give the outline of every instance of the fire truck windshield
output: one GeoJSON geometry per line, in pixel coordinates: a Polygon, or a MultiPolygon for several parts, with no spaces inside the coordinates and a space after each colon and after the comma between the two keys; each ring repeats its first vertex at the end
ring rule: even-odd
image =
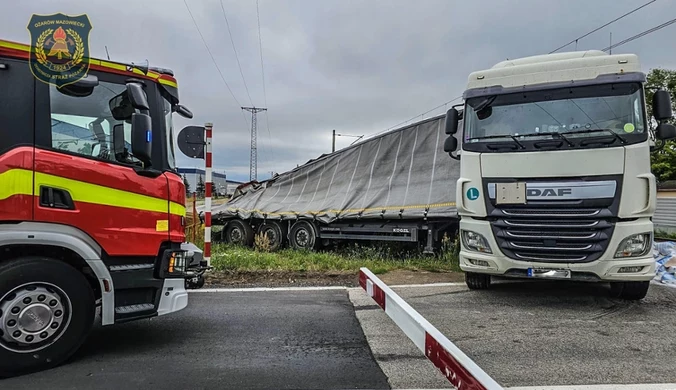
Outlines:
{"type": "Polygon", "coordinates": [[[113,161],[128,163],[138,163],[131,155],[131,125],[124,120],[116,119],[111,111],[109,103],[114,97],[126,94],[126,85],[101,81],[88,96],[71,96],[50,85],[51,141],[52,148],[113,161]],[[119,144],[115,145],[115,138],[119,144]]]}

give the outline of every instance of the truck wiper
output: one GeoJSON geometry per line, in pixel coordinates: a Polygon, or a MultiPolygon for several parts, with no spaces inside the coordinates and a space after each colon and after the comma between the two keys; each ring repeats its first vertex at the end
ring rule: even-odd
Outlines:
{"type": "Polygon", "coordinates": [[[572,147],[575,146],[569,139],[559,132],[537,132],[539,133],[534,133],[520,134],[519,137],[543,136],[551,136],[559,138],[565,141],[568,145],[572,147]]]}
{"type": "Polygon", "coordinates": [[[525,147],[521,142],[520,143],[516,137],[516,136],[509,134],[506,134],[502,135],[494,135],[478,137],[469,138],[468,140],[482,140],[491,139],[506,138],[510,138],[522,149],[526,148],[525,147]]]}
{"type": "Polygon", "coordinates": [[[585,130],[570,131],[566,133],[569,134],[578,134],[591,133],[604,132],[609,133],[612,135],[623,144],[627,144],[627,140],[616,133],[610,129],[583,129],[585,130]]]}

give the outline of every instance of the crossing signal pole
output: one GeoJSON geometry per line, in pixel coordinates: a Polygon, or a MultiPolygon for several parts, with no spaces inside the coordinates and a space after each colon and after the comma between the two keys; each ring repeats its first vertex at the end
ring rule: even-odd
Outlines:
{"type": "Polygon", "coordinates": [[[240,108],[246,111],[251,112],[252,116],[251,125],[251,140],[250,163],[250,180],[252,181],[257,180],[257,113],[263,111],[267,111],[267,108],[249,107],[242,107],[240,108]]]}

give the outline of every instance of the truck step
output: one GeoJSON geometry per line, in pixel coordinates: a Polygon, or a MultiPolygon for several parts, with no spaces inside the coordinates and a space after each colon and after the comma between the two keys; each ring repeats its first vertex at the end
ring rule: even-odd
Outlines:
{"type": "Polygon", "coordinates": [[[154,309],[155,305],[150,303],[147,303],[143,304],[137,304],[125,306],[120,306],[115,308],[116,315],[117,314],[126,314],[152,310],[154,309]]]}
{"type": "Polygon", "coordinates": [[[154,264],[150,263],[148,264],[130,264],[118,265],[110,266],[109,268],[111,272],[122,271],[140,270],[147,269],[152,269],[154,268],[154,264]]]}

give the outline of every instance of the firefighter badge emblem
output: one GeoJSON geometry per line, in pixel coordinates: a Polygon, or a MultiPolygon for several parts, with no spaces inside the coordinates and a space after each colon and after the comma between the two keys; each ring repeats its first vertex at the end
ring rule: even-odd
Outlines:
{"type": "Polygon", "coordinates": [[[89,69],[90,60],[89,41],[89,34],[92,28],[91,24],[87,15],[70,16],[59,13],[51,15],[33,15],[27,27],[31,36],[31,44],[30,67],[32,73],[40,81],[60,87],[73,83],[85,77],[89,69]]]}

